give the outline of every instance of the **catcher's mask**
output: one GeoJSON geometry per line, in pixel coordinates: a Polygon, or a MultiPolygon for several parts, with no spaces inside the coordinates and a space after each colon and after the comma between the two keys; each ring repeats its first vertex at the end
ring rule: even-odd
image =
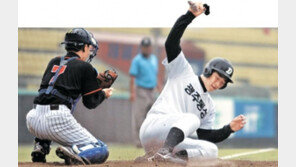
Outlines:
{"type": "Polygon", "coordinates": [[[215,70],[219,75],[225,79],[225,84],[219,89],[223,89],[227,86],[228,82],[233,83],[233,80],[231,78],[233,74],[234,70],[233,66],[232,65],[228,60],[221,58],[214,58],[208,62],[204,70],[203,75],[206,77],[210,77],[215,70]]]}
{"type": "Polygon", "coordinates": [[[64,41],[60,44],[64,44],[67,51],[68,50],[72,50],[77,51],[82,50],[85,44],[93,46],[92,47],[90,51],[92,53],[90,54],[88,60],[87,58],[87,62],[91,62],[92,60],[96,55],[99,48],[97,40],[94,37],[92,33],[88,31],[83,28],[74,28],[72,29],[66,33],[64,41]]]}

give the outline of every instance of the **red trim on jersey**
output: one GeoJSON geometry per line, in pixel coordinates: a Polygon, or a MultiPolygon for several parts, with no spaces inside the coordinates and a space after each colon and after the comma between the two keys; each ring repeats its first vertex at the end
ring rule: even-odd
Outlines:
{"type": "Polygon", "coordinates": [[[94,90],[83,95],[84,96],[92,94],[97,92],[103,89],[101,88],[94,90]]]}

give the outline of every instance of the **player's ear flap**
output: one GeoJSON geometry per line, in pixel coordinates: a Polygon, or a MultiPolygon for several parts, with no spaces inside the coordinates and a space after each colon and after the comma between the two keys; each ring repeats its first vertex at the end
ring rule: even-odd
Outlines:
{"type": "Polygon", "coordinates": [[[207,77],[209,77],[210,76],[212,72],[211,69],[210,69],[207,67],[206,67],[204,72],[204,76],[207,77]]]}

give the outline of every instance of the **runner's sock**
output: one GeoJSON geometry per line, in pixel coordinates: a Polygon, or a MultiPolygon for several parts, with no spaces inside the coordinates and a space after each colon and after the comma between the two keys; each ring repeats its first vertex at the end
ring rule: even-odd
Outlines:
{"type": "Polygon", "coordinates": [[[184,134],[182,130],[178,128],[174,127],[169,131],[169,132],[166,139],[164,144],[164,148],[166,148],[171,152],[173,151],[174,147],[184,140],[184,134]]]}

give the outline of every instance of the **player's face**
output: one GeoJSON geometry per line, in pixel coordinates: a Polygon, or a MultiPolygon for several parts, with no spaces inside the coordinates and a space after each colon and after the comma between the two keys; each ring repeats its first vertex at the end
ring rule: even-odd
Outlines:
{"type": "Polygon", "coordinates": [[[209,92],[219,89],[223,86],[224,86],[225,82],[225,79],[216,72],[213,72],[213,73],[209,78],[207,85],[207,91],[209,92]]]}
{"type": "Polygon", "coordinates": [[[84,61],[89,57],[91,48],[91,45],[87,46],[89,45],[85,45],[84,52],[83,51],[83,56],[80,58],[84,61]]]}
{"type": "Polygon", "coordinates": [[[145,56],[149,56],[152,52],[152,47],[150,46],[142,46],[141,49],[142,54],[145,56]]]}

